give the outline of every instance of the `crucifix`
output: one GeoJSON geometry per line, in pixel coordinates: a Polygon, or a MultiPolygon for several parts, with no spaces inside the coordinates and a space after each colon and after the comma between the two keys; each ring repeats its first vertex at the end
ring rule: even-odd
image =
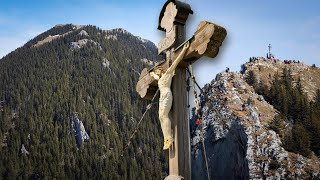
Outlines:
{"type": "Polygon", "coordinates": [[[187,87],[186,68],[192,63],[204,56],[213,58],[217,56],[219,49],[227,34],[226,30],[222,27],[213,23],[205,21],[200,22],[196,31],[192,37],[185,41],[185,24],[188,18],[189,14],[193,14],[190,5],[177,0],[169,0],[164,4],[159,17],[159,24],[158,29],[165,32],[166,36],[158,43],[158,50],[159,54],[165,54],[166,59],[151,69],[143,69],[136,87],[136,90],[141,97],[149,100],[155,95],[158,88],[160,89],[159,117],[164,137],[164,149],[169,149],[169,176],[165,178],[168,180],[179,179],[191,179],[190,135],[187,107],[187,87]]]}

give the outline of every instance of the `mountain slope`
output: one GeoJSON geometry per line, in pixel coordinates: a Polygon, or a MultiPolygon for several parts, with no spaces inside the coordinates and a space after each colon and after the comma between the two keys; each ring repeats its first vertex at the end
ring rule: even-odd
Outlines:
{"type": "MultiPolygon", "coordinates": [[[[303,179],[315,178],[316,179],[320,177],[320,160],[314,155],[310,158],[303,157],[301,155],[286,151],[278,134],[269,127],[278,113],[276,109],[264,100],[263,96],[256,94],[253,88],[247,84],[241,74],[231,72],[229,73],[224,72],[217,75],[216,80],[206,85],[203,89],[205,97],[202,102],[202,109],[203,117],[202,121],[207,155],[208,159],[210,176],[214,179],[303,179]]],[[[200,138],[200,130],[194,126],[194,118],[191,125],[195,130],[192,136],[192,177],[195,179],[206,179],[205,165],[203,159],[203,153],[200,138]]]]}
{"type": "Polygon", "coordinates": [[[258,81],[262,80],[262,83],[267,85],[269,88],[272,83],[273,78],[277,73],[280,75],[284,68],[290,70],[292,75],[294,79],[294,86],[300,78],[300,82],[302,83],[303,91],[308,94],[309,101],[315,98],[316,92],[320,86],[320,68],[305,65],[303,62],[288,60],[282,61],[278,59],[268,59],[261,57],[257,58],[253,57],[255,58],[251,58],[250,62],[244,64],[243,69],[246,75],[251,71],[255,73],[258,81]]]}
{"type": "Polygon", "coordinates": [[[0,125],[1,129],[0,134],[1,145],[0,150],[0,173],[3,178],[44,179],[42,178],[76,179],[153,179],[165,176],[167,160],[161,148],[162,141],[156,114],[148,113],[140,129],[128,150],[124,149],[128,139],[145,108],[147,102],[140,101],[138,95],[133,91],[139,76],[138,71],[152,64],[158,59],[157,50],[154,44],[133,35],[122,29],[117,29],[105,31],[93,26],[78,26],[69,24],[67,25],[58,25],[36,37],[0,60],[0,125]],[[109,38],[111,34],[115,38],[109,38]]]}
{"type": "MultiPolygon", "coordinates": [[[[145,109],[148,102],[142,101],[134,90],[141,69],[152,66],[159,59],[155,45],[151,42],[135,36],[123,29],[102,30],[94,26],[67,25],[58,25],[36,37],[0,60],[0,173],[3,179],[13,178],[26,179],[163,179],[168,172],[167,161],[168,154],[162,150],[162,137],[155,106],[146,116],[139,131],[129,147],[125,149],[128,139],[145,109]]],[[[232,73],[219,73],[216,79],[203,88],[202,103],[203,125],[210,175],[215,179],[319,179],[320,160],[315,154],[319,155],[320,127],[318,115],[320,111],[319,68],[306,66],[302,63],[287,63],[259,58],[243,65],[244,74],[232,73]],[[252,71],[256,75],[251,86],[245,82],[252,71]],[[294,143],[287,147],[287,133],[294,143]],[[297,153],[307,148],[306,157],[297,153]],[[257,89],[261,83],[265,90],[257,89]],[[308,94],[309,103],[303,92],[308,94]],[[272,95],[277,95],[279,102],[272,95]],[[289,108],[290,104],[298,104],[289,108]]],[[[205,169],[200,141],[200,132],[193,117],[191,121],[192,167],[192,179],[206,179],[205,169]]]]}

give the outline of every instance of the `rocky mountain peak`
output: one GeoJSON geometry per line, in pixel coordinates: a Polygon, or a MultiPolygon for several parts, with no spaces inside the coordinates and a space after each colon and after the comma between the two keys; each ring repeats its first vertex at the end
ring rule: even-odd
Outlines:
{"type": "MultiPolygon", "coordinates": [[[[282,147],[282,143],[278,134],[270,128],[270,124],[278,113],[276,109],[255,92],[253,88],[245,82],[244,75],[232,72],[224,72],[217,75],[216,79],[203,87],[204,95],[202,98],[202,123],[207,154],[209,165],[210,176],[216,179],[285,179],[289,178],[294,179],[305,178],[307,177],[312,178],[319,177],[319,167],[320,161],[315,156],[308,158],[287,151],[282,147]]],[[[201,145],[200,129],[195,124],[195,118],[191,120],[192,140],[192,177],[196,179],[206,179],[205,167],[201,145]]],[[[260,63],[265,63],[262,59],[260,63]]]]}
{"type": "Polygon", "coordinates": [[[249,61],[242,66],[242,72],[247,76],[249,71],[253,71],[257,78],[258,82],[262,81],[262,83],[267,85],[269,88],[272,83],[273,78],[277,74],[281,75],[283,68],[289,70],[294,79],[293,84],[294,87],[299,79],[299,77],[302,84],[304,92],[307,93],[309,100],[313,100],[316,94],[316,92],[320,86],[320,68],[313,66],[309,66],[300,61],[294,60],[289,60],[269,59],[262,57],[252,57],[249,61]]]}
{"type": "Polygon", "coordinates": [[[109,32],[121,34],[128,34],[133,35],[131,33],[126,30],[122,28],[114,28],[116,29],[106,30],[106,32],[109,32]]]}
{"type": "Polygon", "coordinates": [[[106,33],[105,39],[117,40],[122,37],[122,38],[125,37],[125,38],[130,37],[133,39],[134,39],[143,44],[144,44],[145,48],[156,48],[156,47],[153,42],[150,41],[146,39],[141,38],[140,36],[136,36],[132,34],[126,30],[122,28],[114,28],[116,29],[107,30],[103,31],[106,33]]]}
{"type": "Polygon", "coordinates": [[[68,26],[72,26],[73,29],[79,29],[83,27],[83,25],[69,24],[58,24],[53,27],[54,28],[58,28],[68,26]]]}

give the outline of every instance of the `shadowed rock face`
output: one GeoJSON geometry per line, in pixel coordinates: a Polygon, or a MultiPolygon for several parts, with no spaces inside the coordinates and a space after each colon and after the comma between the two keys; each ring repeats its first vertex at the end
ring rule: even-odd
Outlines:
{"type": "MultiPolygon", "coordinates": [[[[209,167],[210,179],[285,179],[289,178],[298,179],[319,177],[319,160],[315,159],[309,159],[300,155],[288,152],[283,148],[279,135],[269,129],[269,124],[273,119],[276,114],[276,110],[261,97],[254,92],[253,88],[246,83],[240,74],[231,72],[218,74],[216,80],[206,85],[203,89],[205,98],[201,98],[202,125],[204,134],[206,151],[209,167]]],[[[191,120],[191,143],[192,179],[207,179],[206,167],[204,160],[199,127],[195,128],[195,115],[191,120]]]]}
{"type": "MultiPolygon", "coordinates": [[[[206,144],[212,144],[212,146],[209,146],[207,152],[210,156],[210,164],[214,164],[212,168],[210,168],[210,172],[211,176],[215,179],[248,179],[249,175],[248,163],[246,157],[246,151],[247,149],[246,144],[247,138],[243,128],[237,123],[233,120],[229,131],[224,138],[215,142],[210,141],[210,137],[206,140],[206,144]],[[214,173],[218,171],[220,173],[214,173]]],[[[208,134],[211,138],[215,134],[208,134]]],[[[211,133],[215,133],[212,130],[211,133]]]]}
{"type": "MultiPolygon", "coordinates": [[[[249,175],[248,160],[246,159],[247,145],[247,136],[244,129],[234,117],[231,117],[229,110],[213,103],[210,108],[205,105],[203,108],[204,116],[203,123],[204,127],[206,151],[208,159],[210,178],[217,179],[248,179],[249,175]]],[[[200,136],[200,131],[197,129],[192,140],[192,179],[207,179],[206,167],[204,162],[202,146],[200,136]]]]}

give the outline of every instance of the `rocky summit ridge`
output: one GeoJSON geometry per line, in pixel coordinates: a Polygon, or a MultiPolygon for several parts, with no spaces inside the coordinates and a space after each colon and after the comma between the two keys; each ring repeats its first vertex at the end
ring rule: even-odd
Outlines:
{"type": "Polygon", "coordinates": [[[249,71],[253,71],[256,76],[258,81],[262,81],[263,84],[270,86],[275,75],[278,74],[280,75],[283,69],[285,68],[289,70],[294,79],[293,84],[294,82],[294,86],[300,78],[304,92],[307,93],[309,100],[315,99],[316,92],[320,86],[320,68],[316,67],[315,65],[309,66],[302,62],[294,60],[289,60],[269,59],[262,57],[252,57],[249,61],[242,66],[242,71],[247,75],[249,71]]]}
{"type": "MultiPolygon", "coordinates": [[[[308,158],[301,155],[286,151],[283,147],[282,142],[278,134],[270,128],[270,124],[278,113],[276,109],[266,101],[262,96],[257,94],[251,86],[247,84],[243,74],[232,72],[224,72],[218,74],[215,80],[205,85],[203,89],[204,93],[201,104],[202,106],[202,122],[207,156],[208,158],[210,176],[214,179],[315,179],[320,178],[319,170],[320,168],[320,160],[314,155],[308,158]]],[[[206,179],[205,165],[203,159],[203,152],[201,147],[200,134],[199,128],[195,129],[193,125],[196,119],[194,117],[191,122],[192,136],[191,142],[192,148],[192,175],[193,179],[206,179]]],[[[272,62],[265,62],[264,59],[259,59],[258,62],[251,62],[244,65],[249,69],[254,69],[261,66],[261,69],[268,67],[272,70],[272,62]]],[[[300,63],[297,68],[300,68],[300,63]]]]}

